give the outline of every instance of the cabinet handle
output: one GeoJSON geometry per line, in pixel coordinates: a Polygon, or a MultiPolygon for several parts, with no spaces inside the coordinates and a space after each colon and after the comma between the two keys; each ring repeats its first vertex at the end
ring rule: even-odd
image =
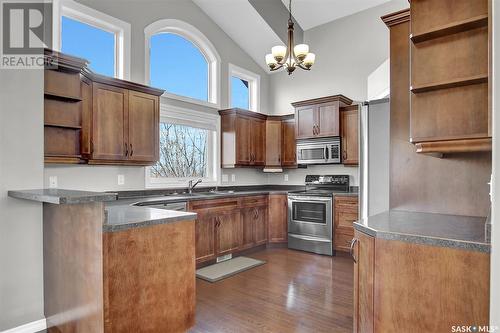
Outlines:
{"type": "Polygon", "coordinates": [[[316,127],[314,124],[312,129],[313,135],[316,135],[316,127]]]}
{"type": "Polygon", "coordinates": [[[357,238],[353,238],[350,244],[350,246],[349,253],[352,258],[355,264],[356,262],[357,264],[357,260],[355,256],[354,255],[354,248],[355,244],[359,241],[357,238]]]}
{"type": "Polygon", "coordinates": [[[127,157],[129,153],[128,148],[128,147],[127,143],[124,143],[125,151],[125,156],[127,157]]]}
{"type": "Polygon", "coordinates": [[[278,162],[281,163],[281,155],[278,155],[278,162]]]}
{"type": "Polygon", "coordinates": [[[316,125],[316,135],[319,135],[320,133],[320,129],[319,125],[316,125]]]}
{"type": "Polygon", "coordinates": [[[90,153],[93,154],[94,152],[94,144],[92,140],[90,143],[90,153]]]}
{"type": "Polygon", "coordinates": [[[347,154],[345,150],[342,152],[342,159],[345,160],[347,159],[347,154]]]}
{"type": "Polygon", "coordinates": [[[130,145],[130,157],[134,156],[133,155],[133,147],[131,143],[130,145]]]}

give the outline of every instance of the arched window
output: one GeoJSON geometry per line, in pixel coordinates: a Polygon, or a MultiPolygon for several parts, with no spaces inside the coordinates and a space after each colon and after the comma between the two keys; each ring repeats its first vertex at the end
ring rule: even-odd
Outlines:
{"type": "Polygon", "coordinates": [[[171,19],[165,19],[154,22],[145,28],[146,48],[146,83],[159,88],[165,89],[167,97],[205,104],[205,103],[219,105],[220,58],[210,41],[196,28],[182,21],[171,19]]]}

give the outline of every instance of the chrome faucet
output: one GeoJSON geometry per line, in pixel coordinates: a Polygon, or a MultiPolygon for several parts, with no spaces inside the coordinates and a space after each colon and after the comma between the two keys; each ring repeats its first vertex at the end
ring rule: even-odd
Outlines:
{"type": "Polygon", "coordinates": [[[193,180],[189,180],[188,185],[188,193],[191,194],[193,190],[198,184],[202,182],[202,179],[198,179],[193,185],[193,180]]]}

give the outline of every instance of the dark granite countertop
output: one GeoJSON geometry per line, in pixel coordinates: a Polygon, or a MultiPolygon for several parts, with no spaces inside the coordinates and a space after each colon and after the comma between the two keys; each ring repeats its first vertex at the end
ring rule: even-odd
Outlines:
{"type": "Polygon", "coordinates": [[[57,204],[79,204],[93,202],[107,202],[117,200],[117,193],[95,192],[59,189],[34,189],[32,190],[18,190],[8,191],[8,196],[16,198],[46,203],[57,204]]]}
{"type": "Polygon", "coordinates": [[[392,210],[357,221],[354,224],[355,229],[377,238],[444,247],[458,248],[489,253],[491,248],[490,243],[485,234],[485,224],[486,218],[482,217],[475,217],[451,215],[413,212],[392,210]]]}
{"type": "Polygon", "coordinates": [[[196,219],[197,215],[196,213],[160,209],[145,207],[141,207],[126,205],[118,205],[120,206],[106,207],[106,219],[103,228],[103,232],[113,232],[143,227],[160,224],[164,224],[182,221],[191,221],[196,219]]]}

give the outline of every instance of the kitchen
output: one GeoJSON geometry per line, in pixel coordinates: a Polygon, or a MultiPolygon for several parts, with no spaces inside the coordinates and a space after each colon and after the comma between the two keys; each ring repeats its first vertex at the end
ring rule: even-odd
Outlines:
{"type": "MultiPolygon", "coordinates": [[[[345,14],[319,9],[324,5],[340,13],[345,8],[338,4],[319,4],[311,16],[304,1],[269,1],[238,1],[231,5],[200,0],[128,2],[82,0],[61,2],[52,13],[63,18],[55,27],[63,37],[44,56],[50,66],[43,71],[2,71],[13,86],[27,86],[19,91],[5,90],[5,95],[24,119],[2,112],[2,133],[2,180],[6,270],[13,273],[2,278],[2,331],[34,322],[32,332],[47,329],[86,331],[295,331],[381,331],[424,329],[437,332],[452,325],[495,325],[495,286],[489,282],[495,274],[494,231],[490,242],[484,221],[491,215],[488,182],[494,172],[494,119],[491,105],[495,98],[492,67],[488,60],[494,10],[485,3],[467,6],[465,1],[446,19],[425,20],[429,12],[444,10],[432,1],[412,1],[411,29],[407,1],[365,1],[364,8],[349,8],[345,14]],[[78,31],[91,15],[94,27],[106,21],[115,33],[114,67],[108,73],[93,65],[92,41],[65,42],[65,33],[78,31]],[[287,69],[269,73],[286,55],[273,48],[274,59],[263,59],[273,45],[288,45],[287,20],[293,13],[295,44],[305,41],[317,57],[287,75],[287,69]],[[435,319],[443,313],[423,310],[439,292],[441,309],[448,314],[439,327],[435,319]],[[168,43],[180,53],[196,51],[177,65],[178,54],[165,54],[163,47],[168,43]],[[403,283],[426,286],[414,302],[403,283]],[[426,317],[431,326],[409,320],[406,327],[401,320],[410,314],[426,317]],[[91,314],[75,319],[69,311],[83,308],[92,305],[91,314]],[[453,58],[446,48],[453,41],[466,51],[453,58]],[[444,105],[435,119],[427,111],[431,102],[444,105]],[[390,300],[405,305],[409,312],[395,310],[390,300]],[[433,260],[449,261],[450,267],[436,267],[433,260]],[[21,126],[31,134],[17,141],[21,126]],[[422,275],[434,276],[434,291],[422,275]],[[451,75],[453,66],[462,61],[461,71],[451,75]],[[465,66],[473,54],[476,66],[465,66]],[[458,273],[464,270],[474,270],[474,276],[458,273]],[[181,75],[169,82],[169,73],[181,75]],[[442,103],[440,92],[450,93],[442,103]],[[468,109],[478,116],[472,122],[468,109]],[[30,154],[15,154],[22,148],[30,154]],[[461,298],[470,308],[456,302],[461,298]],[[396,261],[400,271],[392,271],[396,261]]],[[[105,54],[105,34],[92,31],[105,54]]]]}

